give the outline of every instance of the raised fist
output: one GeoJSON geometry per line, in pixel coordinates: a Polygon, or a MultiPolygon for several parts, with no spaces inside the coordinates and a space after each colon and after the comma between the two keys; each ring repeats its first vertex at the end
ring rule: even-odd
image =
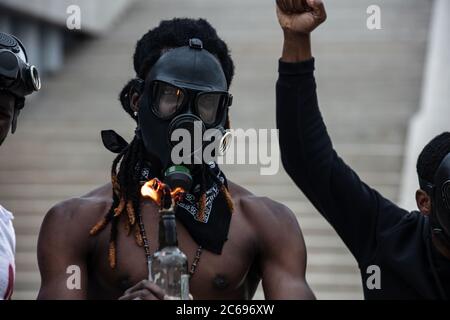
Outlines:
{"type": "Polygon", "coordinates": [[[322,0],[276,0],[277,8],[277,14],[280,25],[284,31],[286,31],[297,34],[309,34],[322,23],[326,20],[327,15],[322,0]]]}

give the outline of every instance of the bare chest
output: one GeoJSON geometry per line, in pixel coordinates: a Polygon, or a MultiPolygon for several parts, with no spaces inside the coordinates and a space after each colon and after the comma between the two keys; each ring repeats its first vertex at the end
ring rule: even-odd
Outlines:
{"type": "MultiPolygon", "coordinates": [[[[240,221],[239,212],[235,212],[231,222],[228,238],[220,255],[215,254],[206,250],[202,250],[195,272],[190,281],[190,290],[195,299],[245,299],[252,295],[259,281],[254,237],[251,231],[244,228],[245,224],[240,221]]],[[[99,235],[89,263],[89,290],[92,298],[116,299],[122,295],[124,291],[144,279],[148,279],[149,273],[146,261],[144,248],[137,245],[134,234],[127,235],[122,225],[120,225],[117,241],[117,264],[115,269],[111,269],[108,263],[109,228],[105,230],[99,235]]],[[[143,207],[144,223],[152,254],[158,247],[158,215],[150,208],[143,207]]],[[[198,251],[198,247],[181,223],[177,223],[177,231],[180,249],[186,254],[190,269],[198,251]]]]}

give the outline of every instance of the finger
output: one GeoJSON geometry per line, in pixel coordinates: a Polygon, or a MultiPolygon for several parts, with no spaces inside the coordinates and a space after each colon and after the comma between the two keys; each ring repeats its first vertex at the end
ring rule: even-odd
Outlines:
{"type": "Polygon", "coordinates": [[[142,290],[138,290],[130,293],[127,293],[120,297],[119,298],[118,300],[134,300],[140,298],[143,294],[142,290]]]}
{"type": "Polygon", "coordinates": [[[294,4],[295,12],[302,13],[307,11],[311,11],[312,10],[308,4],[306,0],[298,0],[296,1],[294,0],[294,4]]]}
{"type": "Polygon", "coordinates": [[[303,8],[302,1],[304,0],[289,0],[289,8],[291,13],[298,13],[302,12],[303,8]]]}
{"type": "Polygon", "coordinates": [[[159,298],[163,300],[165,293],[166,292],[157,285],[151,281],[149,280],[142,280],[134,286],[129,289],[125,291],[125,294],[129,294],[135,291],[145,289],[150,291],[159,298]]]}
{"type": "Polygon", "coordinates": [[[144,282],[148,280],[143,280],[139,282],[135,285],[131,287],[125,291],[125,294],[128,294],[138,290],[144,288],[143,283],[144,282]]]}
{"type": "Polygon", "coordinates": [[[301,9],[297,8],[300,6],[296,3],[299,3],[305,0],[277,0],[276,2],[279,9],[281,9],[282,13],[289,14],[291,14],[299,11],[301,9]]]}
{"type": "Polygon", "coordinates": [[[324,4],[322,0],[307,0],[307,4],[312,8],[313,14],[316,18],[322,21],[326,18],[326,12],[324,4]]]}
{"type": "Polygon", "coordinates": [[[142,290],[135,291],[129,294],[127,294],[119,298],[119,300],[159,300],[158,297],[153,294],[148,290],[144,289],[140,289],[142,290]]]}
{"type": "Polygon", "coordinates": [[[146,279],[139,281],[137,284],[130,288],[125,291],[126,292],[132,292],[138,290],[143,289],[147,287],[147,283],[153,283],[149,280],[146,279]]]}
{"type": "Polygon", "coordinates": [[[307,1],[305,0],[277,0],[277,4],[279,8],[280,8],[282,12],[288,14],[303,13],[307,11],[311,11],[312,9],[307,5],[307,1]]]}
{"type": "Polygon", "coordinates": [[[276,0],[277,9],[278,9],[283,13],[287,13],[288,11],[288,10],[285,0],[276,0]]]}
{"type": "Polygon", "coordinates": [[[163,300],[166,294],[164,290],[154,283],[150,281],[146,281],[142,284],[144,285],[144,289],[146,289],[152,292],[152,294],[153,294],[160,299],[163,300]]]}

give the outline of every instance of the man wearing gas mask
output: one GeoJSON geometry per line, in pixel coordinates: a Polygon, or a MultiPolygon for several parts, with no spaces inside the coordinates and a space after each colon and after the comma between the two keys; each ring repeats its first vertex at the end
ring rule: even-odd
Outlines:
{"type": "MultiPolygon", "coordinates": [[[[28,63],[28,58],[23,44],[14,36],[0,32],[0,146],[3,144],[10,130],[14,133],[17,127],[17,121],[20,111],[24,106],[25,96],[40,89],[40,79],[36,68],[28,63]]],[[[15,235],[12,222],[13,218],[13,214],[0,205],[0,300],[5,299],[10,299],[13,292],[15,268],[14,260],[15,248],[15,235]]]]}
{"type": "MultiPolygon", "coordinates": [[[[13,214],[0,205],[0,300],[5,299],[10,299],[13,291],[15,267],[14,261],[15,249],[15,235],[12,222],[13,218],[13,214]]],[[[11,94],[4,92],[0,92],[0,145],[3,143],[11,127],[15,106],[15,99],[11,94]]]]}
{"type": "Polygon", "coordinates": [[[446,132],[433,139],[424,149],[418,159],[417,166],[421,189],[415,194],[420,212],[408,212],[398,207],[361,181],[355,172],[349,168],[335,152],[319,110],[314,75],[314,60],[311,53],[310,33],[327,19],[324,4],[319,0],[277,0],[278,17],[285,36],[283,55],[279,63],[279,78],[277,84],[277,124],[280,136],[280,147],[283,164],[289,175],[322,215],[329,221],[355,257],[359,265],[366,299],[448,299],[450,295],[450,133],[446,132]],[[372,277],[374,270],[379,270],[379,275],[372,277]]]}
{"type": "Polygon", "coordinates": [[[38,249],[38,257],[42,280],[39,299],[132,299],[153,300],[165,298],[165,292],[149,280],[148,264],[150,255],[158,249],[158,210],[152,202],[143,201],[140,190],[144,182],[156,177],[171,186],[181,186],[188,192],[176,209],[179,248],[188,256],[190,292],[194,299],[251,299],[261,280],[266,299],[310,299],[314,297],[305,280],[306,256],[303,238],[295,216],[285,207],[269,199],[255,196],[227,179],[216,163],[202,160],[201,152],[210,144],[203,142],[183,154],[183,162],[174,161],[172,153],[176,145],[171,137],[179,128],[191,133],[197,129],[202,133],[212,130],[220,133],[215,141],[223,148],[225,131],[229,128],[228,110],[232,103],[232,97],[229,91],[234,69],[226,44],[219,37],[209,23],[202,19],[175,19],[165,21],[142,37],[137,45],[134,57],[134,66],[137,76],[126,85],[119,97],[123,108],[138,124],[133,142],[128,143],[112,130],[102,131],[103,143],[108,150],[118,154],[113,163],[110,183],[82,197],[63,202],[49,211],[41,228],[38,249]],[[77,266],[81,279],[80,284],[75,290],[67,288],[68,266],[77,266]]]}

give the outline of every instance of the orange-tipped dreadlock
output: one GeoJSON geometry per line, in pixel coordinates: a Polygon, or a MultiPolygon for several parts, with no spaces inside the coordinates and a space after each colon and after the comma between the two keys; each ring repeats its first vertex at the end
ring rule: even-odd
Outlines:
{"type": "Polygon", "coordinates": [[[109,246],[109,252],[108,256],[109,262],[111,268],[114,269],[116,265],[116,245],[114,241],[110,241],[109,246]]]}
{"type": "Polygon", "coordinates": [[[121,199],[117,208],[114,209],[114,217],[116,217],[120,216],[125,208],[125,201],[123,197],[121,197],[121,199]]]}
{"type": "Polygon", "coordinates": [[[199,209],[197,214],[197,218],[199,221],[203,221],[205,217],[206,203],[206,195],[207,194],[203,193],[200,198],[199,203],[199,209]]]}
{"type": "Polygon", "coordinates": [[[135,228],[135,238],[136,242],[138,245],[138,246],[142,247],[144,244],[141,233],[139,229],[140,228],[135,228]]]}
{"type": "Polygon", "coordinates": [[[221,192],[222,192],[224,196],[230,211],[232,214],[234,211],[234,204],[231,196],[228,190],[225,186],[226,185],[222,185],[221,188],[221,192]]]}
{"type": "Polygon", "coordinates": [[[136,217],[134,208],[133,203],[131,200],[129,200],[126,207],[127,209],[128,219],[128,223],[129,221],[130,226],[134,226],[136,221],[136,217]]]}
{"type": "Polygon", "coordinates": [[[108,223],[108,221],[104,218],[102,218],[95,226],[91,228],[90,233],[91,235],[95,235],[99,232],[105,228],[108,223]]]}
{"type": "MultiPolygon", "coordinates": [[[[138,169],[141,163],[142,152],[141,151],[141,143],[136,137],[114,160],[111,171],[111,180],[113,191],[113,202],[109,211],[90,231],[90,235],[96,235],[100,232],[111,222],[111,232],[108,257],[111,268],[115,268],[117,257],[117,249],[116,240],[117,236],[119,219],[123,216],[124,211],[126,211],[125,229],[128,236],[136,227],[136,214],[140,214],[140,191],[139,174],[138,169]],[[120,166],[119,170],[116,169],[120,166]]],[[[140,243],[137,238],[136,241],[139,245],[140,243]]]]}

